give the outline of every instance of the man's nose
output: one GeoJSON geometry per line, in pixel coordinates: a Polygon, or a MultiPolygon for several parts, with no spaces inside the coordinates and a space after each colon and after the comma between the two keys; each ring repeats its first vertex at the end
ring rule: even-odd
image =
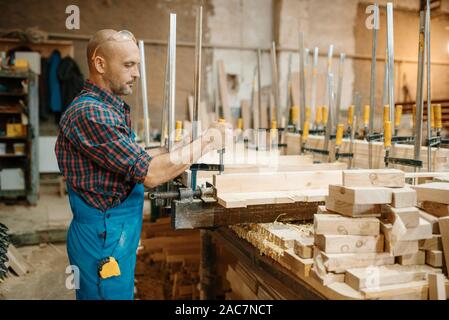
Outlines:
{"type": "Polygon", "coordinates": [[[138,66],[134,66],[134,68],[132,70],[132,77],[140,77],[140,74],[138,66]]]}

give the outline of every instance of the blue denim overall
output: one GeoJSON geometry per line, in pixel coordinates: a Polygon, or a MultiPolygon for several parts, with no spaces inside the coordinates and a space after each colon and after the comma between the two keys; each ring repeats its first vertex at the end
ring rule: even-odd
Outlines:
{"type": "MultiPolygon", "coordinates": [[[[67,236],[67,250],[70,264],[79,268],[79,287],[76,291],[76,299],[81,300],[98,300],[102,299],[127,300],[134,300],[134,273],[136,261],[136,253],[142,227],[142,221],[144,198],[144,185],[136,184],[126,199],[116,207],[109,209],[104,212],[89,205],[73,190],[68,186],[69,199],[73,217],[67,236]],[[105,279],[101,279],[98,273],[98,267],[101,260],[112,256],[117,260],[121,275],[105,279]]],[[[82,98],[86,100],[96,100],[87,96],[82,98]]]]}

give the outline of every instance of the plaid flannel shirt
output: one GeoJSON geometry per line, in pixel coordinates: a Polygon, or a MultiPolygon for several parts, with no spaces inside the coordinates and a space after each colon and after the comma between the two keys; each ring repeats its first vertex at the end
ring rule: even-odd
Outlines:
{"type": "Polygon", "coordinates": [[[83,89],[73,101],[62,117],[60,123],[60,129],[55,148],[58,163],[61,173],[66,179],[69,186],[75,191],[90,205],[104,212],[108,209],[117,206],[128,196],[136,183],[143,183],[152,157],[135,142],[131,126],[129,106],[118,97],[110,92],[104,90],[87,80],[83,89]]]}

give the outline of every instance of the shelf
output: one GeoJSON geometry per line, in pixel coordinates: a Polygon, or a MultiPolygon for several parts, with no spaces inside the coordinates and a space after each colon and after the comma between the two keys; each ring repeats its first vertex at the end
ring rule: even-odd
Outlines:
{"type": "Polygon", "coordinates": [[[27,96],[27,93],[23,92],[0,92],[0,97],[3,96],[7,96],[20,97],[27,96]]]}
{"type": "Polygon", "coordinates": [[[0,188],[0,196],[3,197],[19,197],[28,195],[26,190],[1,190],[0,188]]]}
{"type": "Polygon", "coordinates": [[[31,77],[33,74],[32,72],[28,71],[19,71],[12,69],[0,69],[0,77],[15,78],[27,79],[31,77]]]}
{"type": "Polygon", "coordinates": [[[0,136],[0,141],[13,141],[15,140],[26,141],[29,139],[26,137],[12,137],[0,136]]]}
{"type": "Polygon", "coordinates": [[[27,156],[27,154],[0,154],[0,158],[26,158],[27,156]]]}

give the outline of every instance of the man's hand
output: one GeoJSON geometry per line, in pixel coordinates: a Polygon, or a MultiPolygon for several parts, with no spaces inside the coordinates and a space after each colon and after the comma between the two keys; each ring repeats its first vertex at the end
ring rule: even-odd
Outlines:
{"type": "Polygon", "coordinates": [[[224,149],[227,142],[232,140],[232,127],[229,123],[213,122],[204,134],[202,138],[204,143],[208,143],[211,150],[219,150],[224,149]]]}

